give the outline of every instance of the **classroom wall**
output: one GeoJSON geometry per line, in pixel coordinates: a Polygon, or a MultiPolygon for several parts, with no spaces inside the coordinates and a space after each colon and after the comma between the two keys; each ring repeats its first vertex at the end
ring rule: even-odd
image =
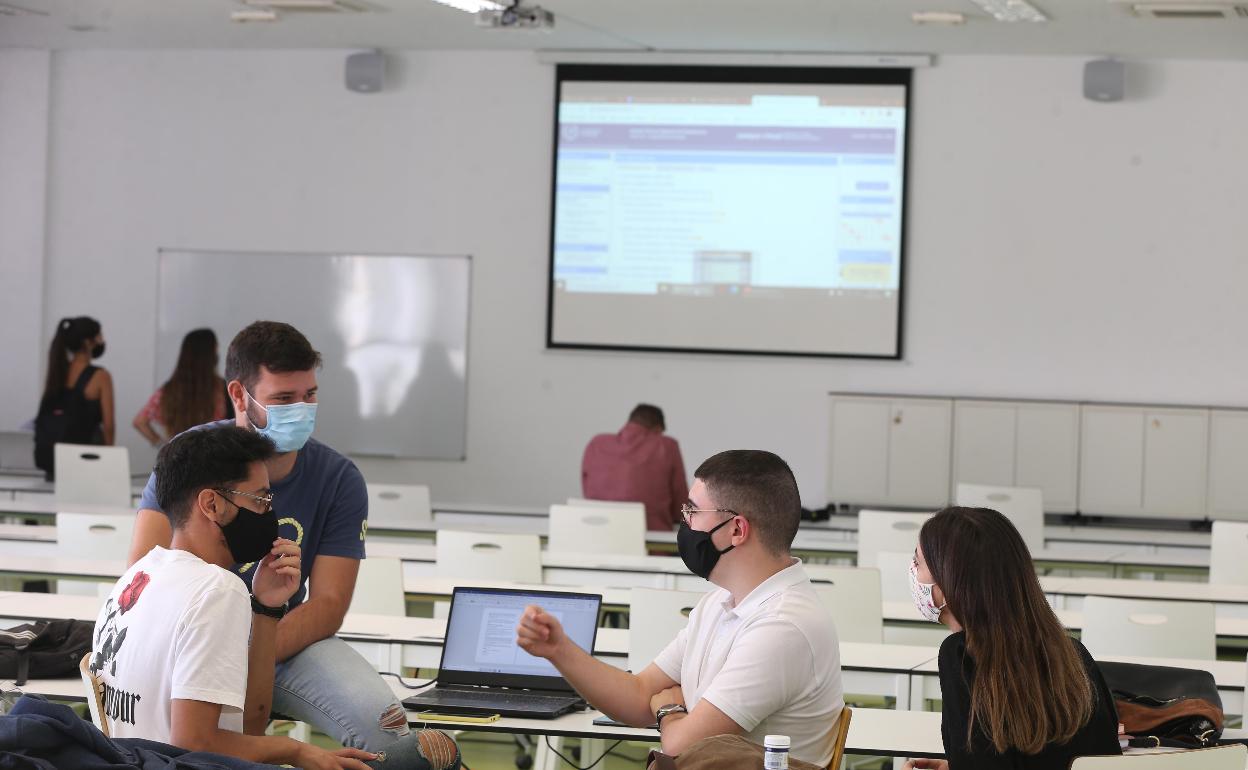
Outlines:
{"type": "Polygon", "coordinates": [[[34,331],[43,323],[43,281],[49,99],[49,51],[6,49],[0,51],[0,363],[0,432],[16,430],[19,424],[34,417],[42,389],[41,338],[34,331]]]}
{"type": "MultiPolygon", "coordinates": [[[[553,73],[527,53],[427,52],[394,55],[394,83],[381,95],[350,94],[341,86],[344,51],[56,52],[51,62],[47,235],[42,347],[55,318],[88,311],[104,321],[118,394],[119,432],[140,465],[152,456],[127,423],[162,373],[153,372],[156,250],[161,247],[272,250],[470,253],[475,259],[470,340],[468,461],[460,463],[361,460],[366,476],[379,481],[427,481],[436,499],[543,504],[577,493],[580,452],[591,433],[617,429],[637,400],[661,404],[691,472],[710,453],[733,446],[773,449],[792,462],[808,506],[824,503],[828,390],[1248,405],[1248,363],[1242,333],[1248,319],[1248,219],[1243,214],[1248,163],[1241,136],[1248,119],[1248,62],[1167,62],[1139,68],[1130,101],[1114,105],[1090,104],[1079,95],[1082,60],[1066,58],[948,57],[916,75],[913,98],[905,346],[903,362],[544,351],[553,73]]],[[[239,273],[203,290],[204,303],[248,276],[239,273]]],[[[5,339],[4,360],[30,351],[5,339]]],[[[298,275],[273,292],[299,293],[298,275]]],[[[323,393],[323,409],[333,409],[334,393],[323,393]]]]}

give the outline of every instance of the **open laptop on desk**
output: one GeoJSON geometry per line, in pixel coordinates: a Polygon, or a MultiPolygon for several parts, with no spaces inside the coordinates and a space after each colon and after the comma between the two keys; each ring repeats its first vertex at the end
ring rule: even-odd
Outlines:
{"type": "Polygon", "coordinates": [[[593,653],[602,595],[546,591],[456,587],[453,593],[437,683],[430,691],[403,699],[405,708],[451,714],[495,713],[509,717],[554,719],[583,705],[580,697],[549,661],[529,655],[516,643],[516,627],[526,606],[534,603],[559,619],[568,637],[581,648],[593,653]]]}

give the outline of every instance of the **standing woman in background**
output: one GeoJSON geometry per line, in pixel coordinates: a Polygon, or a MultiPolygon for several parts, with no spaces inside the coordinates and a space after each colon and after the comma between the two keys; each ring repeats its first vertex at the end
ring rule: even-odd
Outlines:
{"type": "Polygon", "coordinates": [[[216,336],[210,328],[200,328],[187,333],[183,339],[176,367],[170,378],[154,392],[145,405],[135,417],[132,424],[153,446],[158,446],[168,439],[194,426],[228,417],[225,381],[215,372],[218,361],[218,345],[216,336]],[[161,436],[153,427],[153,421],[163,426],[166,435],[161,436]]]}
{"type": "Polygon", "coordinates": [[[61,443],[112,445],[115,439],[113,383],[109,371],[91,364],[92,360],[104,355],[105,345],[100,323],[93,318],[82,316],[61,320],[51,343],[44,391],[36,421],[35,448],[36,466],[44,470],[50,480],[53,475],[54,444],[61,443]]]}

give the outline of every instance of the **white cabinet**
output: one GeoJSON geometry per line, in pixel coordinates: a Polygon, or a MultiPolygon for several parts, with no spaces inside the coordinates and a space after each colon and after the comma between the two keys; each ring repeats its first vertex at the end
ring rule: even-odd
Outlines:
{"type": "Polygon", "coordinates": [[[944,399],[833,395],[831,406],[831,437],[828,492],[830,501],[859,504],[933,508],[947,505],[950,498],[949,476],[952,410],[952,400],[944,399]]]}
{"type": "Polygon", "coordinates": [[[1212,410],[1210,414],[1210,450],[1209,457],[1208,516],[1212,519],[1235,519],[1248,520],[1248,411],[1232,410],[1212,410]]]}
{"type": "Polygon", "coordinates": [[[1084,514],[1098,514],[1198,519],[1205,515],[1206,505],[1209,410],[1084,404],[1081,409],[1081,430],[1079,508],[1084,514]]]}
{"type": "Polygon", "coordinates": [[[953,482],[1003,486],[1034,487],[1042,490],[1045,511],[1064,513],[1077,511],[1079,438],[1079,413],[1077,404],[1048,402],[957,400],[954,413],[953,482]]]}

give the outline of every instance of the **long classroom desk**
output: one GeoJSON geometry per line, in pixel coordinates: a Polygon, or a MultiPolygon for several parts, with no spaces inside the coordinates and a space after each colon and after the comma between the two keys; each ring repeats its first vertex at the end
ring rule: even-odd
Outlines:
{"type": "MultiPolygon", "coordinates": [[[[357,647],[375,666],[396,672],[403,667],[434,669],[439,668],[446,625],[445,619],[410,617],[399,617],[348,613],[337,636],[357,647]]],[[[927,647],[842,642],[839,647],[844,689],[854,694],[893,697],[898,709],[909,709],[915,686],[911,680],[912,672],[935,656],[938,650],[927,647]]],[[[76,619],[94,621],[98,614],[101,600],[95,597],[70,595],[9,592],[0,592],[0,617],[15,623],[32,620],[76,619]]],[[[616,667],[627,669],[630,631],[625,629],[598,628],[594,656],[616,667]]]]}

